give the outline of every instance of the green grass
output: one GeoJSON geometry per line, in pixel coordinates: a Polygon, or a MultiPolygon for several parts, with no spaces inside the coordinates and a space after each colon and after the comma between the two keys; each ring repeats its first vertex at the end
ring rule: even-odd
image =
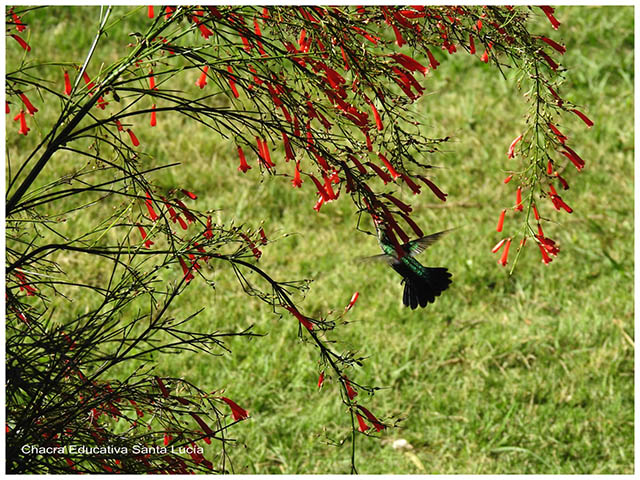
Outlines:
{"type": "MultiPolygon", "coordinates": [[[[347,198],[324,206],[318,214],[311,209],[316,199],[311,187],[295,191],[285,179],[261,177],[255,168],[245,175],[239,174],[232,145],[195,126],[175,119],[160,119],[156,130],[140,127],[139,138],[159,162],[179,161],[183,164],[158,180],[161,185],[186,187],[198,193],[197,207],[216,209],[217,220],[257,227],[262,220],[271,242],[259,263],[278,280],[314,279],[302,307],[312,315],[343,308],[357,289],[361,296],[339,331],[339,349],[354,348],[368,357],[364,367],[351,375],[362,383],[385,387],[363,403],[391,422],[402,418],[398,428],[385,430],[380,438],[358,437],[357,464],[361,473],[525,474],[634,473],[633,339],[633,8],[557,7],[560,30],[554,33],[543,17],[531,30],[562,40],[568,47],[562,62],[570,68],[562,93],[585,109],[596,125],[588,131],[577,118],[563,117],[562,130],[588,164],[582,173],[566,172],[572,188],[562,196],[575,209],[571,216],[544,206],[545,212],[555,223],[544,230],[562,246],[560,255],[549,267],[541,264],[538,249],[531,243],[526,247],[514,276],[510,278],[489,250],[501,238],[495,231],[498,212],[514,204],[513,185],[503,186],[507,148],[522,127],[526,105],[512,78],[503,79],[492,69],[462,53],[448,57],[423,82],[429,93],[415,106],[432,137],[452,135],[445,154],[429,159],[441,167],[433,177],[450,198],[443,206],[427,192],[414,199],[406,190],[397,196],[413,202],[416,221],[429,232],[462,225],[421,257],[424,264],[449,267],[455,283],[435,304],[417,312],[402,308],[400,278],[386,266],[354,263],[356,256],[379,253],[375,240],[355,231],[356,216],[347,198]],[[414,448],[396,451],[390,444],[401,437],[414,448]]],[[[216,272],[217,291],[201,290],[195,281],[175,309],[185,315],[201,306],[206,308],[191,327],[204,330],[237,330],[253,324],[265,337],[229,340],[233,354],[222,357],[189,354],[156,358],[158,374],[183,377],[208,390],[226,388],[227,395],[249,409],[253,418],[232,429],[237,443],[231,453],[237,473],[348,473],[350,454],[348,441],[341,448],[328,444],[345,439],[351,425],[334,382],[317,391],[317,353],[297,338],[297,325],[291,318],[274,316],[269,307],[243,295],[230,269],[221,268],[216,272]]],[[[34,37],[47,32],[51,58],[79,61],[89,42],[86,10],[83,25],[75,15],[60,16],[48,29],[46,16],[37,16],[32,27],[34,37]]],[[[67,229],[80,231],[91,222],[88,213],[69,216],[67,229]]],[[[8,134],[8,155],[16,159],[27,140],[8,134]]],[[[67,270],[84,268],[81,259],[61,259],[67,270]]],[[[519,220],[511,214],[504,230],[515,233],[519,220]]]]}

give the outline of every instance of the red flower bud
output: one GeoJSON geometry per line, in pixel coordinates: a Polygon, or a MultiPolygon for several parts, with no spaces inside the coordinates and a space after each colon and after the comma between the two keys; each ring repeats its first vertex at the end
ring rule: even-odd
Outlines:
{"type": "Polygon", "coordinates": [[[511,242],[511,238],[508,238],[506,242],[505,248],[501,257],[498,263],[502,265],[502,266],[506,266],[508,257],[509,250],[511,242]]]}
{"type": "Polygon", "coordinates": [[[498,222],[496,231],[498,232],[502,232],[504,222],[506,211],[506,209],[503,209],[500,214],[498,222]]]}
{"type": "Polygon", "coordinates": [[[139,141],[132,130],[131,129],[127,129],[127,133],[129,134],[131,141],[134,146],[139,146],[140,142],[139,141]]]}
{"type": "Polygon", "coordinates": [[[65,71],[64,74],[64,79],[65,87],[64,92],[66,95],[70,95],[72,91],[72,86],[71,84],[69,75],[67,71],[65,71]]]}
{"type": "Polygon", "coordinates": [[[30,52],[31,48],[21,37],[15,34],[14,34],[9,35],[14,38],[19,44],[22,48],[28,52],[30,52]]]}
{"type": "Polygon", "coordinates": [[[198,87],[202,89],[207,83],[207,74],[209,67],[208,65],[205,65],[202,70],[202,72],[199,78],[195,83],[198,87]]]}
{"type": "Polygon", "coordinates": [[[33,116],[38,110],[38,109],[34,107],[30,101],[24,93],[22,93],[19,95],[21,99],[26,107],[29,114],[33,116]]]}
{"type": "Polygon", "coordinates": [[[572,109],[571,111],[577,115],[589,128],[593,126],[594,124],[587,116],[578,110],[576,109],[572,109]]]}

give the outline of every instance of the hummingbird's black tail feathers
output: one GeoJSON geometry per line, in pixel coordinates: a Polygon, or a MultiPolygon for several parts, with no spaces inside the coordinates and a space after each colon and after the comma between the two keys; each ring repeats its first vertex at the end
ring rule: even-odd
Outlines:
{"type": "Polygon", "coordinates": [[[451,275],[446,268],[436,268],[424,267],[424,272],[420,275],[414,274],[406,277],[404,281],[403,304],[415,310],[419,304],[422,307],[426,307],[428,303],[433,303],[436,297],[448,288],[451,283],[451,275]]]}

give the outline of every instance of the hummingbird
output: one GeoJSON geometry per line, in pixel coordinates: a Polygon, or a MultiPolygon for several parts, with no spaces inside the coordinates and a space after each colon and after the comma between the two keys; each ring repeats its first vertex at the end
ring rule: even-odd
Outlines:
{"type": "Polygon", "coordinates": [[[369,258],[386,261],[396,272],[402,276],[402,284],[404,284],[403,301],[404,306],[410,306],[412,310],[419,307],[426,307],[428,303],[433,303],[437,297],[451,285],[451,275],[445,267],[425,267],[415,257],[434,243],[451,230],[446,230],[419,238],[401,245],[404,255],[400,258],[386,232],[386,227],[382,224],[377,224],[378,240],[383,253],[369,258]]]}

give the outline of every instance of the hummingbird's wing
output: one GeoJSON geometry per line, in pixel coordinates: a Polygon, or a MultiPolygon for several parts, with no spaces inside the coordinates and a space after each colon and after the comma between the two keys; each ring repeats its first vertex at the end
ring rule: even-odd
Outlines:
{"type": "Polygon", "coordinates": [[[360,257],[356,258],[356,261],[361,262],[384,262],[389,264],[393,264],[397,262],[397,260],[395,257],[385,254],[376,255],[364,257],[360,257]]]}
{"type": "Polygon", "coordinates": [[[406,243],[402,245],[403,249],[408,252],[409,255],[414,257],[421,253],[447,233],[456,229],[453,228],[422,237],[412,241],[406,243]]]}

